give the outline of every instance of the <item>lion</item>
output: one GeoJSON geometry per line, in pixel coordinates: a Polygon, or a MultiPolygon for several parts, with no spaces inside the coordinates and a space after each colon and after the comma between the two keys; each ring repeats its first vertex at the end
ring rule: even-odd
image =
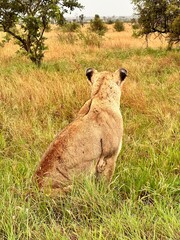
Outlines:
{"type": "Polygon", "coordinates": [[[93,173],[98,179],[102,177],[105,181],[110,182],[112,178],[115,169],[116,161],[120,151],[122,143],[123,127],[123,121],[120,108],[121,89],[128,72],[123,68],[120,69],[112,73],[106,71],[100,72],[92,68],[88,68],[86,71],[86,76],[92,88],[91,97],[80,110],[76,119],[67,126],[57,135],[44,154],[34,175],[34,179],[38,185],[40,189],[44,190],[49,188],[53,191],[62,192],[66,192],[69,187],[71,188],[74,177],[79,177],[82,173],[87,174],[93,173]]]}

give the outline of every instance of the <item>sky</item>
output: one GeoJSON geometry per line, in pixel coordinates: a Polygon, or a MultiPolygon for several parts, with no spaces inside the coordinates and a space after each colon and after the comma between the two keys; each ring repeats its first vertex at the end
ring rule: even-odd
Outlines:
{"type": "Polygon", "coordinates": [[[76,9],[70,15],[66,15],[68,18],[69,16],[74,17],[81,15],[79,14],[84,14],[85,18],[86,17],[90,16],[91,17],[95,15],[96,14],[100,15],[100,17],[107,16],[132,16],[133,14],[133,5],[131,4],[131,0],[78,0],[78,2],[82,4],[85,7],[81,11],[76,9]]]}

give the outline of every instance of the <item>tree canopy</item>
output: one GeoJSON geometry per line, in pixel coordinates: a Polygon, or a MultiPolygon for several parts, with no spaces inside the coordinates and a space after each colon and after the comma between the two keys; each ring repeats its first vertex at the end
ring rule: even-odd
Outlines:
{"type": "Polygon", "coordinates": [[[141,29],[139,33],[141,35],[147,35],[152,33],[165,34],[166,34],[167,37],[169,42],[170,47],[173,43],[178,43],[180,40],[180,1],[178,0],[132,0],[132,3],[135,5],[139,19],[138,19],[141,29]]]}
{"type": "Polygon", "coordinates": [[[76,8],[82,8],[82,4],[79,4],[77,0],[0,0],[0,25],[4,32],[16,39],[21,48],[29,57],[35,64],[39,66],[44,56],[44,51],[46,48],[44,41],[45,41],[44,32],[49,28],[49,23],[53,20],[58,23],[62,22],[64,13],[72,11],[76,8]]]}

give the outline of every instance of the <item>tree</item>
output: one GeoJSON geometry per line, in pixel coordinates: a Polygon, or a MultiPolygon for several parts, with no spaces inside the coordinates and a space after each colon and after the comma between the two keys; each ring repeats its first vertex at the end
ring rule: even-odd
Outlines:
{"type": "Polygon", "coordinates": [[[104,35],[107,30],[107,28],[105,24],[102,20],[99,15],[96,14],[93,20],[90,21],[90,30],[94,32],[95,32],[100,35],[104,35]]]}
{"type": "Polygon", "coordinates": [[[49,27],[51,20],[55,20],[57,23],[61,23],[63,21],[65,12],[72,11],[76,8],[82,8],[82,4],[79,4],[77,0],[0,0],[0,26],[2,27],[3,31],[7,33],[7,35],[13,37],[16,41],[16,42],[20,47],[23,52],[39,67],[44,56],[44,50],[46,49],[44,33],[49,27]]]}
{"type": "Polygon", "coordinates": [[[169,46],[170,47],[171,47],[173,43],[178,43],[180,40],[180,15],[179,17],[180,9],[180,4],[179,0],[132,0],[132,1],[136,7],[136,8],[139,18],[138,20],[140,27],[139,35],[146,35],[146,38],[150,33],[166,34],[168,40],[169,46]]]}

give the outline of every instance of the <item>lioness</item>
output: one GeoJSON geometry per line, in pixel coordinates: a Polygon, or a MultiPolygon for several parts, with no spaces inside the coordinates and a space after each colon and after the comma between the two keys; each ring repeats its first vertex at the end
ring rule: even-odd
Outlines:
{"type": "Polygon", "coordinates": [[[114,172],[116,160],[121,148],[123,129],[123,122],[120,110],[120,106],[121,88],[128,71],[122,68],[113,73],[105,71],[103,72],[99,72],[92,68],[88,68],[86,71],[86,75],[92,87],[91,97],[80,110],[77,118],[59,133],[44,154],[37,170],[34,175],[34,177],[40,188],[44,189],[49,188],[53,191],[65,191],[71,184],[73,178],[78,176],[82,173],[89,172],[93,170],[97,177],[102,177],[109,181],[110,181],[114,172]]]}

